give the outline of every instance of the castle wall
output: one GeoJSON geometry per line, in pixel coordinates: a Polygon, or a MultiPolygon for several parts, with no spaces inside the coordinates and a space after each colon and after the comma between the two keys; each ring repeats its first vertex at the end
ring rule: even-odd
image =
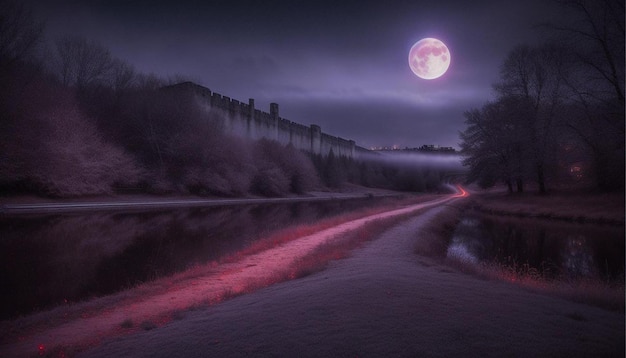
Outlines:
{"type": "Polygon", "coordinates": [[[328,155],[332,150],[335,155],[341,155],[356,158],[370,151],[364,148],[356,146],[354,141],[333,136],[322,132],[320,127],[316,125],[307,126],[287,120],[279,116],[279,105],[273,102],[270,106],[270,113],[255,109],[253,98],[247,104],[211,91],[204,87],[188,82],[176,85],[171,86],[191,91],[198,97],[201,106],[207,111],[218,111],[224,116],[224,128],[228,133],[253,139],[259,139],[264,138],[277,141],[285,145],[290,144],[299,149],[317,154],[328,155]]]}

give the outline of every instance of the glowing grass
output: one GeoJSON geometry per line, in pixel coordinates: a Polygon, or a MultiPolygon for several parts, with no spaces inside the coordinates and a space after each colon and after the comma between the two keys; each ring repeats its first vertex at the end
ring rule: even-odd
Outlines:
{"type": "Polygon", "coordinates": [[[396,200],[389,200],[374,207],[348,213],[335,217],[324,219],[312,224],[305,224],[277,231],[266,238],[261,239],[254,242],[244,249],[220,259],[218,263],[231,262],[235,262],[243,257],[267,250],[295,239],[309,235],[359,218],[368,216],[398,208],[421,203],[436,199],[443,195],[421,195],[398,201],[396,200]]]}

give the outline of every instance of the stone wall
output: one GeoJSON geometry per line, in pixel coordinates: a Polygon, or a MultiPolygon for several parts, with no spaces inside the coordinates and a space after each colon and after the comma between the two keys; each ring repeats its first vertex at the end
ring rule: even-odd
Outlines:
{"type": "Polygon", "coordinates": [[[208,111],[220,111],[224,116],[224,122],[225,130],[229,133],[253,139],[265,138],[277,141],[285,145],[290,143],[296,148],[317,154],[328,155],[332,148],[335,155],[341,155],[355,158],[370,151],[356,145],[354,141],[330,135],[322,132],[321,128],[317,125],[306,126],[280,117],[278,104],[270,103],[270,113],[255,109],[254,99],[249,99],[248,103],[241,102],[211,91],[206,88],[191,82],[186,82],[167,87],[172,89],[188,91],[198,96],[201,104],[208,111]]]}

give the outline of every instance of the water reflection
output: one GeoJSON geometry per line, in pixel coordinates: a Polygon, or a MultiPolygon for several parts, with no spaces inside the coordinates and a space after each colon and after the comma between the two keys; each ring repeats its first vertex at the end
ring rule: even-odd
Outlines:
{"type": "Polygon", "coordinates": [[[592,277],[598,276],[597,264],[591,254],[592,249],[586,237],[579,234],[570,234],[566,237],[564,247],[561,254],[561,258],[564,266],[569,275],[579,277],[594,276],[592,277]]]}
{"type": "Polygon", "coordinates": [[[30,216],[0,217],[0,283],[3,292],[0,319],[10,318],[36,310],[116,292],[128,287],[212,261],[244,248],[252,242],[276,230],[333,216],[376,203],[374,199],[342,201],[182,209],[163,211],[123,213],[103,213],[30,216]]]}
{"type": "Polygon", "coordinates": [[[475,264],[493,264],[506,267],[512,270],[527,273],[535,273],[543,278],[567,280],[586,278],[612,281],[624,279],[624,227],[557,223],[542,220],[524,219],[513,219],[475,214],[471,214],[461,220],[448,247],[447,256],[454,259],[475,264]]]}

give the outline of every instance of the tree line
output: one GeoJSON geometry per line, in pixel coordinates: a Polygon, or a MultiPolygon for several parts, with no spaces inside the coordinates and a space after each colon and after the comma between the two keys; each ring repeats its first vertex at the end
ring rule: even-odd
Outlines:
{"type": "Polygon", "coordinates": [[[595,187],[603,191],[624,190],[624,119],[624,2],[618,0],[594,1],[561,1],[562,6],[576,15],[576,22],[562,25],[552,24],[543,26],[552,36],[551,41],[535,46],[519,45],[508,54],[501,67],[499,81],[494,84],[495,99],[480,107],[464,112],[466,129],[460,133],[463,162],[469,169],[468,180],[486,188],[501,182],[507,186],[509,192],[522,192],[532,183],[540,193],[546,193],[550,187],[575,186],[595,187]]]}
{"type": "Polygon", "coordinates": [[[414,191],[437,190],[445,172],[436,168],[407,168],[375,160],[356,160],[331,153],[321,156],[302,152],[291,146],[264,139],[253,141],[232,135],[223,129],[224,115],[221,111],[207,111],[198,104],[194,96],[168,85],[182,80],[178,78],[169,80],[137,72],[132,65],[113,56],[108,49],[95,42],[79,37],[64,37],[47,47],[44,41],[44,27],[23,4],[15,1],[0,0],[0,90],[0,195],[31,194],[57,197],[110,194],[124,192],[157,193],[188,193],[200,195],[239,196],[251,194],[266,196],[279,196],[302,193],[321,187],[338,188],[348,182],[365,186],[414,191]]]}

